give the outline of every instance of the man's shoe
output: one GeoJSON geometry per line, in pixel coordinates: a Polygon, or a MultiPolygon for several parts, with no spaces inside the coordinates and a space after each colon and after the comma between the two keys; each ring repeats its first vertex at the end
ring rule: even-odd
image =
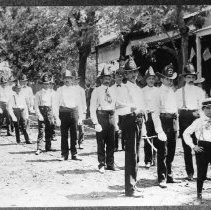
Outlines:
{"type": "Polygon", "coordinates": [[[83,160],[81,159],[79,159],[75,154],[73,157],[72,155],[72,160],[81,161],[83,160]]]}
{"type": "Polygon", "coordinates": [[[138,198],[139,197],[143,197],[143,194],[140,192],[136,190],[131,193],[128,193],[124,195],[128,197],[133,197],[138,198]]]}
{"type": "Polygon", "coordinates": [[[149,161],[148,163],[145,164],[145,168],[149,169],[151,165],[149,161]]]}
{"type": "Polygon", "coordinates": [[[193,181],[194,179],[193,178],[193,174],[189,174],[187,178],[188,181],[193,181]]]}
{"type": "Polygon", "coordinates": [[[163,181],[159,182],[159,186],[162,188],[167,188],[167,185],[165,180],[161,180],[163,181]]]}
{"type": "Polygon", "coordinates": [[[37,150],[35,154],[38,155],[43,152],[41,150],[37,150]]]}
{"type": "Polygon", "coordinates": [[[106,167],[102,166],[100,167],[99,168],[99,172],[103,174],[105,173],[105,168],[106,167]]]}
{"type": "Polygon", "coordinates": [[[7,132],[7,136],[14,136],[9,132],[7,132]]]}
{"type": "Polygon", "coordinates": [[[119,170],[117,169],[113,166],[108,166],[107,165],[106,170],[117,171],[119,170]]]}
{"type": "Polygon", "coordinates": [[[29,141],[26,141],[26,144],[33,144],[29,141]]]}
{"type": "Polygon", "coordinates": [[[181,183],[181,181],[180,180],[176,180],[172,178],[171,179],[167,179],[167,183],[181,183]]]}

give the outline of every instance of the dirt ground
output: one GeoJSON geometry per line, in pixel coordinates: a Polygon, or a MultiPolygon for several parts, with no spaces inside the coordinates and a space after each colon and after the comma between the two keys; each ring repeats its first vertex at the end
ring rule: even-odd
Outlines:
{"type": "MultiPolygon", "coordinates": [[[[143,189],[143,197],[139,198],[129,198],[124,196],[124,151],[119,151],[115,153],[115,162],[120,171],[108,171],[104,174],[100,174],[97,170],[97,165],[96,142],[94,133],[86,129],[86,133],[85,140],[83,144],[83,150],[78,150],[78,154],[82,161],[59,161],[60,153],[60,136],[57,136],[57,141],[52,141],[52,147],[57,150],[54,152],[43,153],[38,156],[35,156],[37,131],[34,127],[31,131],[30,137],[33,144],[27,145],[24,143],[17,145],[15,141],[15,136],[7,137],[4,131],[0,137],[0,158],[1,162],[0,167],[0,207],[42,207],[93,206],[149,206],[184,205],[193,205],[193,202],[196,197],[196,182],[187,182],[185,179],[186,176],[184,167],[183,152],[180,139],[178,138],[176,154],[173,167],[174,177],[180,179],[182,182],[178,184],[168,184],[168,189],[161,189],[157,184],[156,166],[149,169],[144,168],[143,149],[143,141],[141,145],[141,161],[139,167],[138,180],[139,178],[138,186],[143,189]]],[[[203,197],[203,205],[211,205],[211,181],[206,181],[204,186],[203,197]]],[[[210,170],[207,177],[211,177],[210,170]]]]}

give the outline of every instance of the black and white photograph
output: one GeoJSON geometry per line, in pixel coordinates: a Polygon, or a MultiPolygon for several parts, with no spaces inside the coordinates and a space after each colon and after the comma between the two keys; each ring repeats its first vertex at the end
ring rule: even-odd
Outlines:
{"type": "Polygon", "coordinates": [[[79,1],[78,5],[0,5],[0,202],[0,208],[13,207],[85,207],[97,209],[101,207],[115,208],[144,207],[165,207],[169,206],[202,207],[211,206],[211,5],[137,4],[126,4],[96,5],[85,5],[79,1]]]}

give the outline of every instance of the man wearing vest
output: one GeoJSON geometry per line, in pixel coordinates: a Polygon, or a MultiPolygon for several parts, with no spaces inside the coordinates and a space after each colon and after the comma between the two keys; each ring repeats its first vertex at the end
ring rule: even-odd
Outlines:
{"type": "MultiPolygon", "coordinates": [[[[201,88],[194,85],[194,82],[197,78],[197,72],[195,72],[194,66],[190,63],[189,63],[185,66],[184,70],[184,74],[181,75],[184,77],[185,82],[185,86],[181,88],[176,91],[177,100],[179,111],[179,122],[180,134],[184,151],[185,168],[188,176],[188,180],[193,180],[194,169],[193,166],[192,153],[191,149],[185,142],[183,137],[183,133],[186,128],[190,125],[191,125],[194,120],[199,117],[200,112],[201,108],[201,104],[205,97],[205,93],[201,88]]],[[[195,136],[195,134],[192,135],[192,136],[194,144],[197,144],[197,140],[195,136]]]]}
{"type": "Polygon", "coordinates": [[[106,169],[115,171],[114,160],[114,156],[115,120],[114,113],[116,101],[116,95],[115,90],[109,87],[111,79],[111,75],[106,66],[105,66],[101,72],[102,80],[102,84],[94,89],[91,96],[90,109],[90,114],[92,122],[95,126],[97,142],[97,147],[98,161],[99,163],[98,168],[100,173],[104,173],[106,169]],[[106,145],[106,150],[104,149],[106,145]]]}
{"type": "Polygon", "coordinates": [[[21,90],[22,86],[20,84],[18,80],[16,84],[13,88],[12,88],[14,92],[12,96],[10,98],[8,104],[8,110],[11,117],[14,123],[16,138],[16,142],[19,143],[20,143],[20,127],[22,131],[25,139],[26,144],[30,144],[29,137],[27,131],[27,126],[28,114],[28,110],[25,98],[23,94],[21,94],[21,90]]]}

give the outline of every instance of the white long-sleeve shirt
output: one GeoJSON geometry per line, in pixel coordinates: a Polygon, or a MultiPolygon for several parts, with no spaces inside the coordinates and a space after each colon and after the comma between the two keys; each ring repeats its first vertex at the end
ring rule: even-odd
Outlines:
{"type": "Polygon", "coordinates": [[[151,87],[147,86],[142,89],[143,91],[144,100],[146,109],[146,111],[151,112],[155,111],[154,110],[154,106],[153,103],[154,103],[156,102],[152,99],[156,98],[159,93],[159,88],[157,87],[153,87],[155,86],[151,87]]]}
{"type": "Polygon", "coordinates": [[[39,106],[47,106],[51,107],[54,115],[56,115],[56,108],[57,110],[56,104],[57,106],[56,102],[57,100],[56,95],[54,90],[50,89],[44,90],[46,89],[42,89],[36,93],[35,98],[35,108],[36,114],[39,116],[37,117],[42,116],[39,109],[39,106]]]}
{"type": "Polygon", "coordinates": [[[83,111],[83,106],[81,101],[80,92],[78,88],[74,85],[75,86],[67,86],[65,85],[61,87],[57,90],[56,97],[56,105],[57,109],[56,114],[58,118],[59,114],[59,107],[62,106],[68,108],[78,108],[79,120],[82,120],[84,116],[83,111]]]}
{"type": "Polygon", "coordinates": [[[13,90],[7,87],[7,86],[4,88],[0,86],[0,102],[8,103],[10,97],[13,95],[14,91],[11,91],[13,90]]]}
{"type": "Polygon", "coordinates": [[[92,93],[91,97],[90,106],[90,116],[92,120],[93,124],[98,124],[98,118],[97,120],[96,110],[115,110],[116,100],[116,93],[114,89],[115,88],[108,87],[104,85],[102,85],[100,86],[95,88],[92,93]],[[111,98],[111,103],[105,100],[106,96],[106,88],[111,98]]]}
{"type": "Polygon", "coordinates": [[[194,146],[193,141],[191,137],[192,134],[195,133],[196,137],[198,140],[211,142],[211,119],[204,115],[197,119],[187,128],[186,129],[183,134],[184,139],[185,143],[191,147],[192,148],[194,148],[195,144],[194,146]]]}
{"type": "Polygon", "coordinates": [[[187,84],[183,87],[178,89],[176,92],[177,101],[177,105],[179,109],[182,109],[183,107],[183,89],[184,87],[184,97],[186,108],[186,109],[193,110],[200,110],[201,108],[202,101],[205,99],[205,93],[202,88],[198,87],[194,85],[189,85],[187,84]]]}
{"type": "Polygon", "coordinates": [[[176,95],[173,89],[173,88],[162,85],[160,86],[162,87],[158,88],[158,92],[157,96],[154,97],[152,101],[152,109],[153,113],[152,114],[152,118],[154,123],[155,129],[156,132],[159,133],[163,132],[162,126],[160,118],[160,113],[166,113],[177,114],[178,110],[177,108],[176,95]]]}
{"type": "Polygon", "coordinates": [[[20,92],[18,95],[16,92],[12,92],[14,93],[10,96],[7,107],[9,113],[12,118],[16,117],[15,116],[13,111],[13,107],[14,108],[24,109],[23,110],[26,120],[28,117],[28,110],[26,101],[24,95],[20,92]]]}
{"type": "Polygon", "coordinates": [[[21,90],[21,92],[24,96],[25,97],[28,108],[29,109],[34,106],[34,95],[31,87],[27,86],[24,86],[21,90]]]}

